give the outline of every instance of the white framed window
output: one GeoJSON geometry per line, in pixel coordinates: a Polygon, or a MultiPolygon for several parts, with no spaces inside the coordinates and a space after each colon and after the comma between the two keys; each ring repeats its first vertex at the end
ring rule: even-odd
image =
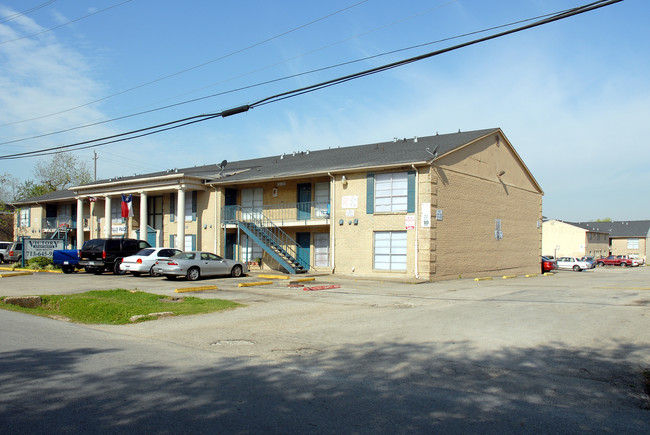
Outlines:
{"type": "Polygon", "coordinates": [[[249,188],[241,190],[241,208],[244,219],[259,218],[263,211],[263,188],[249,188]]]}
{"type": "Polygon", "coordinates": [[[314,258],[316,267],[329,267],[329,257],[330,235],[329,233],[314,233],[314,258]]]}
{"type": "Polygon", "coordinates": [[[402,271],[406,271],[407,267],[407,231],[383,231],[374,233],[374,269],[379,270],[402,271]]]}
{"type": "Polygon", "coordinates": [[[406,212],[408,205],[408,176],[407,172],[400,172],[396,173],[384,173],[375,175],[375,212],[406,212]]]}
{"type": "Polygon", "coordinates": [[[637,238],[631,238],[627,240],[627,249],[639,249],[639,239],[637,238]]]}
{"type": "Polygon", "coordinates": [[[121,204],[122,204],[121,200],[117,200],[113,199],[111,202],[111,222],[114,223],[124,223],[126,219],[122,217],[122,215],[121,204]]]}
{"type": "Polygon", "coordinates": [[[30,208],[21,208],[19,212],[19,227],[29,227],[30,225],[30,208]]]}
{"type": "Polygon", "coordinates": [[[250,239],[247,235],[243,234],[240,238],[240,244],[242,260],[241,261],[245,262],[249,262],[253,261],[257,258],[263,258],[263,250],[254,240],[250,239]]]}

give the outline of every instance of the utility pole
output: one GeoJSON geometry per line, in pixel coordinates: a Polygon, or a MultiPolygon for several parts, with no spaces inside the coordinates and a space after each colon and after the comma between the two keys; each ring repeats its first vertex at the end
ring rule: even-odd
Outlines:
{"type": "Polygon", "coordinates": [[[96,151],[94,151],[94,158],[93,156],[94,164],[94,181],[98,180],[97,179],[97,161],[98,157],[96,151]]]}

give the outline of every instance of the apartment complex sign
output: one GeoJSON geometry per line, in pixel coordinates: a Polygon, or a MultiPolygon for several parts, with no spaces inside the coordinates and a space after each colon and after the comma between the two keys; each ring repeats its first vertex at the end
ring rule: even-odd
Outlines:
{"type": "Polygon", "coordinates": [[[56,239],[24,239],[25,259],[43,256],[53,258],[53,250],[60,250],[64,249],[64,241],[56,239]]]}

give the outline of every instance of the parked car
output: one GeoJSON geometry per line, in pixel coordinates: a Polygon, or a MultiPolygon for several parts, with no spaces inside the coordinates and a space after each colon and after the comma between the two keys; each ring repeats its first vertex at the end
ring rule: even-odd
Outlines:
{"type": "Polygon", "coordinates": [[[8,256],[9,247],[10,247],[13,242],[0,241],[0,263],[4,262],[6,257],[8,256]]]}
{"type": "Polygon", "coordinates": [[[53,265],[59,265],[64,273],[70,273],[74,272],[79,262],[79,252],[76,248],[71,250],[53,250],[53,265]]]}
{"type": "Polygon", "coordinates": [[[542,273],[550,272],[551,271],[557,269],[557,264],[555,260],[551,258],[544,256],[543,255],[541,262],[542,269],[542,273]]]}
{"type": "Polygon", "coordinates": [[[119,266],[121,271],[128,272],[137,277],[143,274],[148,274],[152,276],[160,276],[153,270],[157,260],[165,260],[183,251],[173,248],[159,248],[146,248],[141,250],[134,255],[126,257],[123,259],[119,266]]]}
{"type": "Polygon", "coordinates": [[[7,254],[4,258],[4,262],[19,262],[22,260],[22,256],[23,242],[13,242],[7,250],[7,254]]]}
{"type": "Polygon", "coordinates": [[[626,261],[627,265],[635,267],[640,265],[638,258],[632,257],[628,255],[617,255],[617,259],[621,259],[626,261]]]}
{"type": "Polygon", "coordinates": [[[579,260],[587,262],[590,266],[589,268],[592,269],[596,267],[597,263],[595,257],[591,256],[587,256],[583,257],[579,260]]]}
{"type": "Polygon", "coordinates": [[[633,266],[633,260],[626,258],[622,258],[622,256],[618,256],[610,255],[610,256],[597,259],[597,265],[600,267],[607,265],[621,266],[622,267],[633,266]]]}
{"type": "Polygon", "coordinates": [[[125,272],[119,268],[123,258],[135,254],[142,249],[152,247],[145,241],[125,238],[123,239],[92,239],[85,242],[79,252],[79,266],[84,267],[87,272],[91,272],[96,274],[100,274],[107,270],[113,271],[116,274],[124,274],[125,272]]]}
{"type": "Polygon", "coordinates": [[[571,269],[575,271],[580,271],[590,269],[590,264],[577,258],[573,257],[562,257],[557,259],[557,265],[558,269],[571,269]]]}
{"type": "Polygon", "coordinates": [[[175,255],[167,260],[158,260],[154,269],[156,273],[162,275],[171,280],[184,275],[190,281],[194,281],[203,276],[230,275],[234,277],[238,277],[248,273],[248,269],[244,263],[237,261],[223,258],[213,253],[201,251],[187,251],[175,255]]]}

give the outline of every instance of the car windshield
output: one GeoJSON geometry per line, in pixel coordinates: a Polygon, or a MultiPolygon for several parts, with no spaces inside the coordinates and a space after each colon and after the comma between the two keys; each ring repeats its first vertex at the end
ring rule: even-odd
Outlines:
{"type": "Polygon", "coordinates": [[[192,252],[182,252],[177,254],[170,258],[181,260],[191,260],[195,259],[196,253],[192,252]]]}
{"type": "Polygon", "coordinates": [[[136,255],[141,256],[148,256],[152,254],[155,250],[156,249],[149,248],[145,248],[147,249],[143,249],[137,252],[136,255]]]}

